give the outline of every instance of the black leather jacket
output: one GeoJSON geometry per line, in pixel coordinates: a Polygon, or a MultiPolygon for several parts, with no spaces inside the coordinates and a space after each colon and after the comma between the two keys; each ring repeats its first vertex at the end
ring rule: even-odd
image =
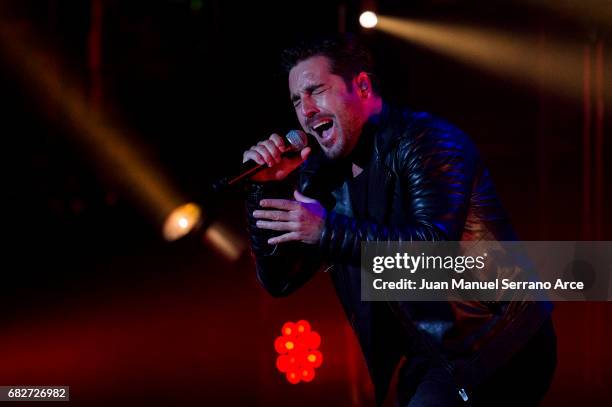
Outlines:
{"type": "Polygon", "coordinates": [[[393,372],[400,358],[426,355],[430,365],[446,367],[460,389],[471,389],[480,383],[524,344],[549,316],[550,306],[546,303],[419,303],[403,302],[373,303],[360,301],[358,266],[362,241],[465,240],[516,240],[509,221],[497,197],[489,174],[470,139],[458,129],[428,114],[384,106],[381,115],[363,131],[373,137],[367,177],[367,219],[357,219],[336,213],[332,210],[335,204],[331,192],[340,186],[347,176],[346,172],[320,154],[314,154],[300,169],[296,186],[306,195],[317,199],[329,210],[318,247],[295,242],[271,247],[266,242],[272,233],[256,228],[251,214],[263,197],[282,196],[289,198],[294,187],[291,182],[251,185],[247,200],[249,230],[258,278],[264,287],[274,296],[288,295],[303,284],[318,270],[331,265],[330,274],[343,307],[358,337],[374,383],[378,403],[383,401],[393,372]]]}

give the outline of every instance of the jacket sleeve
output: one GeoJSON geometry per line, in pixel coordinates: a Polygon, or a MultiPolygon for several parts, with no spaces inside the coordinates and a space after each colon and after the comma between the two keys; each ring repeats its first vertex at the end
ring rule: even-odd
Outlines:
{"type": "Polygon", "coordinates": [[[333,262],[338,261],[358,265],[360,260],[361,242],[382,241],[425,241],[460,240],[466,220],[472,188],[478,167],[478,156],[472,143],[465,135],[457,130],[449,131],[433,128],[421,132],[411,137],[401,137],[387,160],[388,169],[401,184],[402,198],[402,210],[409,212],[407,217],[411,221],[401,225],[388,226],[329,212],[320,241],[320,249],[324,256],[333,262]]]}
{"type": "Polygon", "coordinates": [[[293,188],[283,183],[268,183],[264,184],[252,184],[247,187],[246,207],[247,215],[247,227],[250,238],[252,254],[255,261],[257,277],[262,286],[273,296],[278,297],[289,295],[309,280],[321,266],[321,261],[317,245],[310,245],[299,242],[289,242],[277,245],[268,245],[267,240],[272,237],[282,233],[258,228],[255,224],[257,220],[252,215],[254,210],[260,209],[259,202],[264,198],[276,198],[291,199],[293,188]]]}

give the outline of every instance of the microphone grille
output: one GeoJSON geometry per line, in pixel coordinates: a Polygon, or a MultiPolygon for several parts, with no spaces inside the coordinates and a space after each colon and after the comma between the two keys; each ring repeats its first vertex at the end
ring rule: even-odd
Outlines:
{"type": "Polygon", "coordinates": [[[307,136],[303,131],[299,130],[291,130],[286,134],[286,138],[294,151],[298,151],[304,149],[308,144],[308,140],[307,136]]]}

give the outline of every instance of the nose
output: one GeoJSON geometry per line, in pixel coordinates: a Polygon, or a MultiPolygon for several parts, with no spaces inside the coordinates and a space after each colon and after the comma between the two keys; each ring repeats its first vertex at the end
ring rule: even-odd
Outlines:
{"type": "Polygon", "coordinates": [[[302,98],[301,105],[301,114],[306,118],[310,118],[312,117],[319,112],[316,103],[311,97],[307,96],[306,96],[302,98]]]}

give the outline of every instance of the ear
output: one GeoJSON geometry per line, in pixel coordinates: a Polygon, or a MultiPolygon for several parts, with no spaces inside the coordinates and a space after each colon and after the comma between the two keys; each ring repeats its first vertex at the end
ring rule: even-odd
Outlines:
{"type": "Polygon", "coordinates": [[[369,76],[366,72],[361,72],[354,78],[354,84],[357,90],[362,96],[366,97],[370,95],[372,91],[372,85],[369,76]]]}

